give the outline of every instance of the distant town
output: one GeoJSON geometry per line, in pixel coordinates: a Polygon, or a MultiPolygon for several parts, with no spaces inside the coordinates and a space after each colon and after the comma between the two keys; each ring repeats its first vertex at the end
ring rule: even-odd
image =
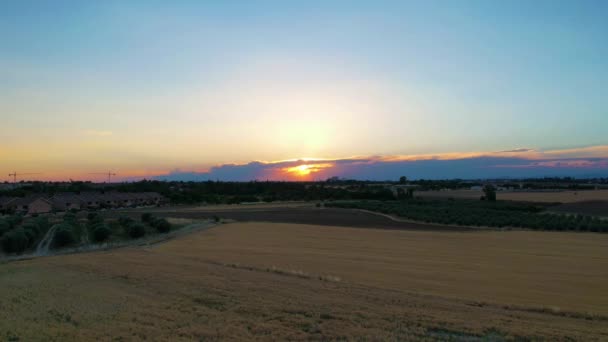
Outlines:
{"type": "Polygon", "coordinates": [[[308,182],[276,182],[272,181],[226,182],[217,181],[191,182],[146,180],[126,183],[60,182],[25,181],[12,183],[6,182],[0,184],[0,213],[38,214],[74,210],[93,210],[166,205],[167,204],[230,204],[260,202],[291,201],[356,200],[364,199],[375,200],[392,200],[439,191],[445,192],[449,198],[449,191],[458,190],[482,191],[484,186],[491,185],[497,192],[549,192],[569,190],[595,190],[608,189],[608,178],[578,179],[569,177],[555,178],[464,180],[409,180],[404,176],[397,180],[389,181],[364,181],[344,179],[333,177],[324,181],[308,182]]]}

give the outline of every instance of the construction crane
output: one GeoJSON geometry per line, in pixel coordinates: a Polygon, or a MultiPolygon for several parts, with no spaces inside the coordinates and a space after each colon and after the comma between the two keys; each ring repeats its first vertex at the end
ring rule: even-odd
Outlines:
{"type": "Polygon", "coordinates": [[[16,183],[18,175],[19,176],[32,175],[36,175],[41,173],[18,173],[15,171],[12,172],[14,173],[11,173],[7,176],[12,177],[13,177],[13,182],[16,183]]]}
{"type": "Polygon", "coordinates": [[[109,171],[106,173],[90,173],[88,174],[102,175],[106,175],[108,178],[108,183],[111,183],[111,178],[112,176],[116,176],[117,174],[115,173],[111,173],[113,172],[109,171]]]}

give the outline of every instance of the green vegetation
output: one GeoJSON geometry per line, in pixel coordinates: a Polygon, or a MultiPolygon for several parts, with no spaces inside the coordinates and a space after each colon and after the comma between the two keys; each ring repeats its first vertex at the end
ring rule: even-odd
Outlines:
{"type": "Polygon", "coordinates": [[[93,236],[93,240],[96,242],[101,242],[105,241],[110,237],[111,233],[111,229],[105,223],[101,223],[96,225],[92,228],[93,236]]]}
{"type": "Polygon", "coordinates": [[[492,185],[488,185],[490,184],[483,186],[484,197],[483,195],[482,200],[485,200],[495,202],[496,200],[496,188],[492,185]]]}
{"type": "Polygon", "coordinates": [[[160,233],[167,233],[171,230],[172,226],[167,220],[163,218],[158,218],[160,219],[156,219],[152,222],[152,226],[156,228],[156,230],[160,233]]]}
{"type": "Polygon", "coordinates": [[[20,215],[15,215],[5,218],[0,218],[0,244],[4,253],[22,253],[27,249],[35,245],[49,228],[49,224],[48,219],[41,217],[35,217],[25,220],[20,215]]]}
{"type": "Polygon", "coordinates": [[[18,228],[16,229],[4,234],[0,240],[0,244],[2,245],[2,249],[7,253],[22,253],[28,246],[28,242],[29,240],[26,231],[22,228],[18,228]]]}
{"type": "Polygon", "coordinates": [[[127,228],[131,225],[135,223],[135,220],[129,217],[124,216],[120,216],[118,220],[119,223],[122,227],[127,228]]]}
{"type": "Polygon", "coordinates": [[[145,236],[146,232],[146,229],[144,225],[140,223],[134,223],[127,227],[127,234],[132,238],[139,238],[145,236]]]}
{"type": "Polygon", "coordinates": [[[74,226],[65,222],[57,226],[53,239],[53,246],[57,248],[65,247],[73,244],[76,242],[76,238],[74,230],[74,226]]]}
{"type": "Polygon", "coordinates": [[[464,226],[513,227],[527,228],[537,230],[576,231],[608,232],[608,221],[589,216],[577,215],[564,215],[545,213],[546,206],[527,203],[503,201],[451,200],[430,200],[416,199],[404,201],[359,201],[326,203],[326,206],[332,207],[362,209],[394,215],[422,222],[460,225],[464,226]]]}
{"type": "Polygon", "coordinates": [[[152,221],[153,215],[150,213],[143,213],[141,216],[141,221],[146,223],[150,223],[152,221]]]}

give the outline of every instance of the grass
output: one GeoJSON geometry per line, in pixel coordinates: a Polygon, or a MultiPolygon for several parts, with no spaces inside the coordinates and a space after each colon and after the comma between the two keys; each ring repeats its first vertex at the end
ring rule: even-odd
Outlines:
{"type": "Polygon", "coordinates": [[[160,245],[27,260],[0,265],[0,339],[41,340],[143,340],[447,340],[497,341],[504,340],[602,340],[608,333],[605,317],[608,313],[608,299],[604,294],[608,284],[608,236],[569,233],[505,232],[474,232],[464,233],[374,230],[286,224],[249,223],[222,225],[204,232],[181,236],[160,245]],[[339,277],[340,281],[321,280],[319,274],[339,277]]]}

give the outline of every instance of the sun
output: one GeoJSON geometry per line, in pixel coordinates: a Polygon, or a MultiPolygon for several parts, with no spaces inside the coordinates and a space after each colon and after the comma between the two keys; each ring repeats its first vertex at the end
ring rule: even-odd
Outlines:
{"type": "Polygon", "coordinates": [[[285,170],[289,173],[298,174],[296,175],[304,176],[309,175],[312,171],[313,173],[315,169],[313,165],[304,164],[299,166],[291,167],[290,167],[285,170]]]}
{"type": "Polygon", "coordinates": [[[311,173],[315,173],[332,166],[331,164],[304,164],[296,166],[283,169],[288,173],[294,174],[301,177],[305,177],[310,175],[311,173]]]}

